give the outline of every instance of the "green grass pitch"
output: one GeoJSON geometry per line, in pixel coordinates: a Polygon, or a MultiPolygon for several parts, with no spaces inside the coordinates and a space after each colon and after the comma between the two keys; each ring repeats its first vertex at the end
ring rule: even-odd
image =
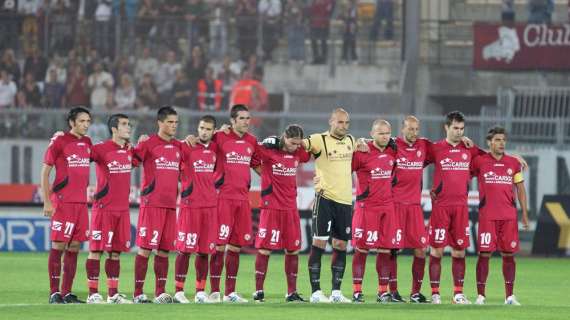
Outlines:
{"type": "MultiPolygon", "coordinates": [[[[272,255],[265,286],[266,300],[265,304],[228,305],[48,305],[47,253],[0,253],[0,319],[98,319],[156,319],[306,319],[352,320],[369,319],[451,319],[456,320],[479,319],[570,319],[570,304],[567,299],[570,288],[570,259],[517,258],[517,276],[515,292],[523,307],[504,306],[501,259],[497,257],[492,258],[487,290],[488,306],[462,306],[450,304],[452,286],[449,256],[444,259],[442,270],[442,289],[443,305],[423,305],[401,304],[381,305],[374,302],[377,282],[373,256],[369,256],[363,289],[368,302],[362,305],[331,305],[287,304],[283,302],[286,285],[283,270],[283,255],[272,255]]],[[[254,289],[254,256],[245,255],[241,257],[237,288],[249,300],[254,289]]],[[[130,296],[133,288],[133,266],[134,256],[129,254],[122,257],[120,291],[130,296]]],[[[411,257],[403,256],[399,260],[399,289],[403,296],[408,297],[411,282],[410,275],[411,257]]],[[[73,290],[82,299],[86,298],[87,291],[84,263],[87,255],[83,254],[79,257],[77,274],[73,290]]],[[[468,258],[465,285],[465,293],[472,301],[476,298],[475,279],[475,258],[468,258]]],[[[299,292],[308,298],[310,291],[306,266],[307,256],[301,256],[298,284],[299,292]]],[[[330,255],[323,258],[322,286],[326,293],[330,293],[330,255]]],[[[346,296],[351,296],[351,255],[347,260],[348,267],[344,278],[343,291],[346,296]]],[[[152,297],[154,278],[151,259],[145,289],[148,295],[152,297]]],[[[191,264],[186,291],[189,298],[193,297],[194,289],[193,260],[191,264]]],[[[174,258],[171,254],[168,292],[173,293],[174,258]]],[[[427,270],[422,292],[428,296],[429,283],[427,270]]],[[[103,263],[100,293],[106,293],[103,263]]]]}

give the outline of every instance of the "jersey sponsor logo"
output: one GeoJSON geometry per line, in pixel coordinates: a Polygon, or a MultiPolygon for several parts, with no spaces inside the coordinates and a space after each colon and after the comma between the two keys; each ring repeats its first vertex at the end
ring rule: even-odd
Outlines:
{"type": "Polygon", "coordinates": [[[66,159],[68,163],[68,167],[70,168],[85,167],[89,167],[90,163],[90,159],[88,158],[83,158],[76,154],[69,155],[66,159]]]}
{"type": "Polygon", "coordinates": [[[373,179],[387,179],[391,178],[392,170],[384,170],[378,167],[370,171],[371,177],[373,179]]]}
{"type": "MultiPolygon", "coordinates": [[[[492,171],[490,171],[483,174],[484,182],[487,184],[511,184],[513,183],[513,179],[512,175],[505,175],[500,175],[492,171]]],[[[511,174],[512,174],[512,170],[511,169],[511,174]]]]}
{"type": "Polygon", "coordinates": [[[226,154],[226,163],[233,164],[240,164],[249,165],[251,161],[251,156],[246,155],[242,155],[234,151],[231,152],[227,153],[226,154]]]}
{"type": "Polygon", "coordinates": [[[107,164],[110,174],[130,173],[132,168],[132,167],[131,163],[123,164],[119,163],[118,161],[114,160],[107,164]]]}
{"type": "Polygon", "coordinates": [[[273,175],[282,176],[295,176],[297,171],[297,167],[287,167],[281,163],[277,163],[272,165],[272,171],[273,175]]]}
{"type": "Polygon", "coordinates": [[[194,162],[193,161],[193,165],[195,172],[203,172],[210,173],[214,171],[215,164],[213,163],[209,163],[201,159],[194,162]]]}
{"type": "Polygon", "coordinates": [[[470,163],[467,161],[454,161],[450,158],[446,158],[442,160],[441,159],[440,163],[442,170],[466,171],[470,170],[469,169],[470,163]]]}
{"type": "Polygon", "coordinates": [[[158,170],[174,170],[178,171],[179,169],[179,162],[177,161],[169,161],[164,157],[160,157],[156,159],[155,158],[155,163],[157,171],[158,170]]]}
{"type": "Polygon", "coordinates": [[[421,161],[411,161],[405,157],[401,157],[397,159],[396,160],[396,161],[398,168],[408,170],[422,170],[423,168],[423,162],[421,161]]]}

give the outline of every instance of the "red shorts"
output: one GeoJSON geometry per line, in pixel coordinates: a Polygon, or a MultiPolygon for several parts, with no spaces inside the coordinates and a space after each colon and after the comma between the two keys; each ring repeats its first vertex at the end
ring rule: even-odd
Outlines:
{"type": "Polygon", "coordinates": [[[480,252],[492,252],[498,249],[502,252],[514,253],[519,251],[518,220],[491,220],[483,219],[479,221],[478,228],[478,248],[480,252]]]}
{"type": "Polygon", "coordinates": [[[290,252],[301,250],[301,238],[300,219],[298,209],[286,210],[262,209],[260,213],[258,233],[257,234],[255,242],[255,247],[259,249],[266,249],[273,250],[284,249],[290,252]]]}
{"type": "Polygon", "coordinates": [[[86,203],[55,203],[54,213],[51,219],[51,233],[50,237],[51,241],[62,242],[68,243],[72,241],[78,241],[80,242],[87,241],[89,237],[89,223],[88,208],[86,203]]]}
{"type": "Polygon", "coordinates": [[[169,208],[141,207],[138,219],[136,244],[140,247],[144,249],[150,250],[154,249],[166,251],[171,251],[175,250],[176,238],[176,210],[169,208]]]}
{"type": "Polygon", "coordinates": [[[178,236],[176,245],[176,249],[181,252],[189,253],[211,254],[215,249],[215,245],[217,226],[216,207],[200,208],[191,208],[185,207],[180,209],[178,217],[177,228],[177,232],[178,236]]]}
{"type": "Polygon", "coordinates": [[[219,199],[218,202],[217,212],[218,222],[218,229],[216,243],[218,245],[223,245],[230,244],[238,246],[244,246],[252,244],[252,216],[249,201],[243,200],[219,199]]]}
{"type": "Polygon", "coordinates": [[[428,243],[428,235],[424,220],[423,211],[420,205],[413,205],[399,204],[395,203],[395,210],[398,217],[403,236],[403,248],[414,248],[422,249],[427,247],[428,243]]]}
{"type": "Polygon", "coordinates": [[[429,230],[430,246],[437,248],[442,248],[448,245],[458,250],[465,249],[470,245],[469,235],[470,237],[468,207],[466,206],[445,206],[441,207],[437,206],[433,206],[432,212],[430,217],[429,226],[429,230]]]}
{"type": "Polygon", "coordinates": [[[130,224],[130,210],[116,211],[109,211],[93,207],[91,217],[91,225],[89,249],[91,251],[122,252],[129,252],[131,243],[130,224]]]}
{"type": "Polygon", "coordinates": [[[353,217],[352,226],[353,233],[352,240],[353,246],[362,249],[373,249],[377,248],[392,249],[397,249],[401,247],[402,241],[402,231],[399,226],[399,220],[395,213],[393,206],[385,206],[381,207],[373,207],[369,208],[363,207],[356,207],[353,217]]]}

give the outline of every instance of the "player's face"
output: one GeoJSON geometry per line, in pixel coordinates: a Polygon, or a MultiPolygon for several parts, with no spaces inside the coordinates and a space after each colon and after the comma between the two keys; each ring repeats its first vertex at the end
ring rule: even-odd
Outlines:
{"type": "Polygon", "coordinates": [[[178,124],[178,116],[176,115],[169,115],[163,120],[165,121],[158,121],[159,127],[159,131],[166,135],[170,137],[174,137],[176,134],[176,132],[178,124]]]}
{"type": "Polygon", "coordinates": [[[79,113],[75,120],[74,121],[70,121],[71,129],[72,132],[80,136],[82,136],[86,135],[89,127],[91,123],[91,118],[89,114],[85,113],[79,113]]]}
{"type": "Polygon", "coordinates": [[[294,153],[302,144],[302,139],[297,137],[298,138],[288,138],[284,137],[284,147],[283,147],[286,152],[290,153],[294,153]]]}
{"type": "Polygon", "coordinates": [[[199,138],[202,143],[208,143],[211,139],[213,135],[214,131],[214,124],[209,122],[201,121],[200,120],[198,127],[198,134],[199,138]]]}
{"type": "Polygon", "coordinates": [[[391,136],[391,127],[387,125],[383,124],[381,124],[373,127],[370,133],[376,144],[381,147],[386,147],[388,144],[389,140],[391,136]]]}
{"type": "Polygon", "coordinates": [[[231,119],[232,126],[235,131],[241,134],[244,134],[248,132],[251,119],[250,113],[247,111],[239,111],[235,119],[231,119]]]}
{"type": "Polygon", "coordinates": [[[451,142],[455,143],[459,143],[463,137],[464,133],[465,124],[466,123],[462,122],[453,121],[449,126],[445,124],[445,127],[447,135],[447,139],[451,142]]]}
{"type": "Polygon", "coordinates": [[[350,122],[348,114],[341,112],[340,112],[333,114],[333,115],[329,121],[330,128],[330,132],[335,136],[340,137],[344,137],[348,132],[350,124],[350,122]]]}
{"type": "Polygon", "coordinates": [[[120,118],[117,127],[117,136],[121,139],[127,141],[130,139],[131,133],[131,125],[129,121],[129,119],[124,118],[120,118]]]}
{"type": "Polygon", "coordinates": [[[406,141],[410,143],[415,143],[419,135],[420,125],[419,127],[419,122],[415,121],[405,121],[402,129],[402,133],[406,141]]]}
{"type": "Polygon", "coordinates": [[[503,155],[505,151],[506,141],[506,136],[503,134],[495,134],[489,142],[488,140],[488,145],[490,149],[493,154],[503,155]]]}

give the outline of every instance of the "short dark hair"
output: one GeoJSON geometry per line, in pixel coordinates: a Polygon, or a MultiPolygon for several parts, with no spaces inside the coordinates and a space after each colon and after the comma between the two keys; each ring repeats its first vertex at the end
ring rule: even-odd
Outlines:
{"type": "Polygon", "coordinates": [[[236,119],[238,115],[238,112],[242,111],[246,111],[249,112],[249,110],[247,106],[242,104],[235,104],[237,105],[233,105],[230,110],[230,116],[232,119],[236,119]]]}
{"type": "Polygon", "coordinates": [[[291,124],[287,126],[284,132],[284,136],[287,138],[298,138],[303,139],[304,137],[304,132],[301,126],[297,124],[291,124]]]}
{"type": "Polygon", "coordinates": [[[506,136],[506,129],[503,127],[499,126],[495,126],[491,128],[488,131],[486,138],[487,141],[491,141],[495,135],[500,134],[502,134],[506,136]]]}
{"type": "Polygon", "coordinates": [[[216,126],[216,120],[214,116],[210,115],[205,115],[200,118],[199,122],[204,121],[202,122],[210,123],[214,125],[214,129],[216,126]]]}
{"type": "Polygon", "coordinates": [[[67,122],[69,127],[71,127],[69,124],[70,121],[75,122],[75,121],[80,113],[85,113],[91,117],[90,111],[87,109],[83,107],[75,107],[71,109],[70,109],[67,115],[67,122]]]}
{"type": "Polygon", "coordinates": [[[453,121],[458,122],[465,122],[465,116],[462,112],[458,111],[451,111],[453,112],[449,112],[446,116],[446,120],[445,124],[448,126],[450,126],[451,125],[453,121]]]}
{"type": "Polygon", "coordinates": [[[157,120],[162,122],[163,121],[169,116],[172,115],[177,115],[177,113],[175,109],[171,106],[164,106],[160,108],[157,113],[157,120]]]}
{"type": "Polygon", "coordinates": [[[117,113],[112,115],[108,118],[107,125],[109,132],[109,133],[112,137],[112,128],[114,128],[118,129],[119,120],[122,119],[128,119],[130,118],[126,115],[121,113],[117,113]]]}

